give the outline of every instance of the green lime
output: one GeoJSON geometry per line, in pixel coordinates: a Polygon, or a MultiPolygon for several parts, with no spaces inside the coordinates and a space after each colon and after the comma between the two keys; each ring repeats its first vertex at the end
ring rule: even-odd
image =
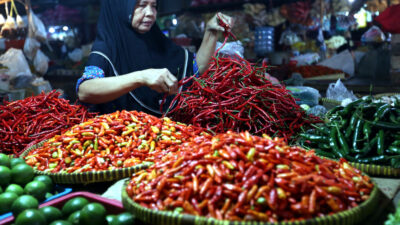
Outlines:
{"type": "Polygon", "coordinates": [[[26,164],[25,160],[24,160],[21,158],[11,158],[10,161],[10,167],[13,168],[17,165],[20,164],[26,164]]]}
{"type": "Polygon", "coordinates": [[[4,186],[6,186],[10,183],[12,174],[11,170],[8,167],[4,166],[0,166],[0,186],[6,187],[4,186]]]}
{"type": "Polygon", "coordinates": [[[46,219],[44,215],[39,210],[35,209],[28,209],[26,210],[25,210],[18,215],[16,221],[15,220],[15,225],[46,225],[46,219]]]}
{"type": "Polygon", "coordinates": [[[33,178],[34,181],[39,181],[43,182],[46,186],[46,190],[51,193],[53,190],[53,185],[54,187],[52,179],[48,176],[44,175],[40,175],[33,178]]]}
{"type": "Polygon", "coordinates": [[[0,165],[3,166],[10,167],[10,160],[9,156],[5,155],[7,154],[1,153],[0,154],[0,165]]]}
{"type": "Polygon", "coordinates": [[[106,219],[109,225],[113,223],[113,222],[117,220],[117,216],[115,215],[108,215],[107,214],[106,219]]]}
{"type": "Polygon", "coordinates": [[[106,215],[106,210],[102,204],[98,203],[88,203],[81,211],[79,222],[80,225],[90,225],[94,224],[99,225],[105,225],[107,224],[106,215]]]}
{"type": "Polygon", "coordinates": [[[3,190],[1,186],[0,187],[0,194],[3,193],[3,190]]]}
{"type": "Polygon", "coordinates": [[[37,200],[41,201],[45,199],[46,191],[46,186],[43,182],[39,181],[31,181],[24,187],[25,194],[31,195],[37,199],[37,200]]]}
{"type": "Polygon", "coordinates": [[[76,211],[72,213],[68,218],[68,220],[71,224],[76,225],[80,225],[79,220],[80,222],[80,217],[81,211],[76,211]]]}
{"type": "Polygon", "coordinates": [[[23,195],[24,194],[24,190],[20,185],[16,184],[10,184],[5,190],[5,192],[13,192],[19,196],[23,195]]]}
{"type": "Polygon", "coordinates": [[[131,213],[125,212],[126,213],[122,213],[117,216],[116,220],[111,223],[108,224],[110,225],[133,225],[134,223],[134,217],[131,213]]]}
{"type": "Polygon", "coordinates": [[[90,202],[86,199],[82,197],[76,197],[72,199],[71,199],[65,203],[63,207],[62,208],[62,212],[65,217],[69,216],[72,213],[80,210],[90,202]]]}
{"type": "Polygon", "coordinates": [[[18,214],[27,209],[37,209],[39,204],[38,205],[38,200],[33,197],[34,196],[27,195],[23,195],[19,197],[12,203],[11,210],[14,216],[18,215],[18,214]]]}
{"type": "Polygon", "coordinates": [[[31,181],[33,181],[32,180],[34,176],[34,172],[32,167],[26,164],[19,164],[15,166],[14,166],[11,171],[12,179],[12,183],[21,184],[19,185],[24,185],[31,181]]]}
{"type": "Polygon", "coordinates": [[[14,193],[5,192],[5,193],[0,194],[0,215],[7,213],[11,211],[11,207],[13,203],[18,197],[19,196],[14,193]]]}
{"type": "Polygon", "coordinates": [[[47,192],[45,196],[46,199],[51,198],[49,197],[55,196],[51,193],[47,192]]]}
{"type": "Polygon", "coordinates": [[[62,218],[62,214],[60,210],[58,208],[51,206],[45,206],[47,207],[40,208],[39,211],[41,211],[45,217],[46,218],[46,222],[49,223],[54,222],[52,221],[58,220],[62,218]]]}
{"type": "Polygon", "coordinates": [[[55,220],[57,221],[53,221],[50,225],[72,225],[72,223],[68,221],[62,220],[55,220]]]}

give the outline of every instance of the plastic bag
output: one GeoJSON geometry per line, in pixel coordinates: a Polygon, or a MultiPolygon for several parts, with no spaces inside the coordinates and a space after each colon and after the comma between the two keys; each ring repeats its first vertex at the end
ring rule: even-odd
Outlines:
{"type": "Polygon", "coordinates": [[[291,91],[293,95],[296,100],[296,102],[298,105],[305,104],[311,107],[318,105],[319,98],[321,97],[318,90],[310,87],[296,86],[288,86],[287,89],[291,91]]]}
{"type": "Polygon", "coordinates": [[[43,75],[47,72],[48,68],[49,58],[40,50],[38,50],[34,59],[34,67],[36,71],[42,75],[43,75]]]}
{"type": "Polygon", "coordinates": [[[40,43],[35,39],[27,37],[24,44],[24,50],[23,48],[26,57],[30,60],[33,60],[36,54],[38,49],[40,48],[40,43]]]}
{"type": "Polygon", "coordinates": [[[33,75],[23,74],[19,74],[12,80],[13,88],[16,89],[23,89],[27,88],[32,84],[30,83],[34,80],[34,76],[33,75]]]}
{"type": "Polygon", "coordinates": [[[320,59],[320,57],[318,53],[306,53],[308,54],[304,54],[290,58],[290,60],[296,61],[298,63],[295,65],[299,66],[306,65],[310,65],[316,62],[320,59]]]}
{"type": "MultiPolygon", "coordinates": [[[[235,41],[237,42],[227,42],[222,49],[220,49],[219,53],[227,55],[234,56],[237,54],[241,57],[243,58],[244,50],[242,43],[239,41],[235,41]]],[[[216,47],[217,50],[222,44],[221,42],[217,42],[216,47]]]]}
{"type": "Polygon", "coordinates": [[[363,42],[384,42],[386,39],[385,34],[381,31],[379,27],[375,26],[373,26],[369,29],[362,35],[361,40],[363,42]]]}
{"type": "Polygon", "coordinates": [[[293,45],[293,44],[301,41],[301,40],[296,33],[295,33],[289,29],[290,30],[285,30],[281,35],[279,42],[279,44],[283,44],[289,46],[293,45]]]}
{"type": "Polygon", "coordinates": [[[0,56],[0,63],[8,67],[9,69],[8,74],[12,80],[14,78],[20,73],[31,75],[32,75],[30,68],[26,59],[22,51],[18,49],[10,48],[7,52],[0,56]]]}
{"type": "Polygon", "coordinates": [[[70,59],[74,62],[79,62],[81,61],[83,56],[83,52],[82,49],[78,48],[74,49],[72,52],[68,53],[69,60],[70,59]]]}
{"type": "Polygon", "coordinates": [[[356,100],[357,98],[353,93],[352,91],[349,91],[341,81],[339,78],[336,83],[330,83],[328,88],[327,91],[326,95],[328,99],[337,100],[335,101],[340,101],[340,102],[346,99],[356,100]]]}
{"type": "Polygon", "coordinates": [[[317,105],[311,108],[307,111],[307,114],[310,114],[321,117],[321,118],[327,113],[327,109],[323,106],[319,105],[317,105]]]}
{"type": "Polygon", "coordinates": [[[46,41],[47,34],[46,29],[42,21],[34,14],[32,10],[31,10],[29,14],[29,20],[28,18],[29,24],[29,37],[33,37],[42,42],[46,41]]]}

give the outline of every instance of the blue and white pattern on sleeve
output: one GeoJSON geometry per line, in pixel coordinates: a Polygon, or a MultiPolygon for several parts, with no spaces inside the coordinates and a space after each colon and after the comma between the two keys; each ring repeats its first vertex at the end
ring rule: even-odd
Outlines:
{"type": "Polygon", "coordinates": [[[81,78],[79,78],[76,87],[76,92],[78,93],[79,88],[80,84],[87,80],[98,78],[102,78],[105,76],[104,71],[100,68],[96,66],[86,66],[83,74],[81,78]]]}

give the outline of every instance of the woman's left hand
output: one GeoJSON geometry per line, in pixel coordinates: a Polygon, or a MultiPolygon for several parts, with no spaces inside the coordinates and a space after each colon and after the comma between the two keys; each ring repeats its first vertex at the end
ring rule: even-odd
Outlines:
{"type": "Polygon", "coordinates": [[[209,20],[206,27],[206,30],[213,31],[219,31],[224,32],[225,30],[226,29],[222,26],[221,26],[219,21],[220,19],[229,27],[228,31],[230,31],[234,24],[234,22],[233,18],[222,13],[219,12],[215,14],[212,19],[209,20]]]}

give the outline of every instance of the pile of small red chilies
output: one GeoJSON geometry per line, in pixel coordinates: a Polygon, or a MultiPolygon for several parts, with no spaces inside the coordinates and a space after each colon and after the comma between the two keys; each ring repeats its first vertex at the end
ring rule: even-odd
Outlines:
{"type": "Polygon", "coordinates": [[[144,207],[156,210],[162,210],[201,216],[211,217],[221,220],[232,220],[236,221],[245,220],[275,222],[308,219],[328,215],[355,207],[369,198],[374,185],[367,176],[363,175],[360,171],[352,167],[343,159],[338,162],[332,160],[322,159],[315,155],[313,151],[306,151],[298,147],[290,147],[280,138],[273,139],[266,137],[251,136],[248,132],[240,133],[227,132],[223,134],[219,134],[210,139],[204,138],[195,140],[191,143],[183,143],[173,154],[167,155],[148,169],[136,173],[132,178],[126,190],[129,196],[137,203],[144,207]]]}
{"type": "Polygon", "coordinates": [[[68,100],[59,98],[60,94],[54,90],[47,94],[44,93],[13,102],[6,102],[0,106],[0,152],[8,154],[14,154],[17,156],[26,148],[58,134],[74,125],[78,124],[95,115],[92,113],[88,113],[87,109],[80,105],[70,105],[68,100]]]}
{"type": "Polygon", "coordinates": [[[135,166],[143,163],[157,161],[170,152],[166,150],[199,136],[203,137],[203,129],[174,122],[166,117],[160,119],[154,116],[142,112],[122,110],[109,114],[101,115],[73,127],[61,135],[57,135],[47,141],[40,147],[30,152],[25,158],[26,162],[37,170],[54,173],[64,172],[71,173],[110,170],[135,166]]]}
{"type": "MultiPolygon", "coordinates": [[[[265,78],[267,67],[265,66],[260,67],[245,60],[238,56],[234,58],[228,57],[218,57],[214,56],[211,61],[209,69],[198,78],[192,77],[182,83],[187,83],[192,80],[192,84],[184,91],[177,95],[172,104],[176,101],[177,105],[169,114],[174,120],[189,123],[209,129],[216,132],[223,132],[229,130],[238,131],[248,131],[254,134],[261,134],[265,133],[269,135],[282,137],[287,140],[298,132],[302,126],[319,121],[317,118],[307,116],[304,110],[299,107],[291,94],[284,86],[272,84],[269,80],[265,78]]],[[[228,38],[226,35],[225,42],[228,38]]]]}

